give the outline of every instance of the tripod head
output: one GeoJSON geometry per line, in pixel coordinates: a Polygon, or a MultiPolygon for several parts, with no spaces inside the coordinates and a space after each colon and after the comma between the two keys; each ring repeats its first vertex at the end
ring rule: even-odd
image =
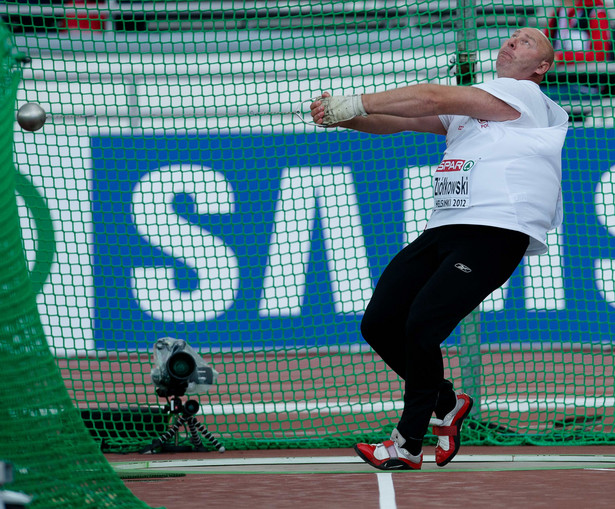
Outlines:
{"type": "Polygon", "coordinates": [[[175,396],[169,399],[167,396],[167,405],[165,405],[165,411],[174,414],[181,414],[185,416],[193,416],[197,414],[200,408],[200,403],[196,400],[190,399],[183,403],[180,396],[175,396]]]}

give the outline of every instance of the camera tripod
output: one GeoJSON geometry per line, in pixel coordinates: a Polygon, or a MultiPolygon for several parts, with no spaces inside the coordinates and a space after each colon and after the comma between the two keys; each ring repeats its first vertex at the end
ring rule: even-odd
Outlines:
{"type": "Polygon", "coordinates": [[[199,411],[200,405],[196,400],[188,400],[183,404],[180,397],[176,396],[167,400],[166,411],[176,416],[175,421],[167,432],[163,433],[159,438],[153,441],[151,445],[147,446],[140,450],[140,454],[151,454],[159,452],[207,452],[209,449],[204,446],[201,435],[205,438],[221,453],[225,452],[225,447],[208,431],[206,427],[195,418],[195,414],[199,411]],[[187,428],[189,432],[192,446],[186,445],[179,445],[177,435],[181,427],[187,428]],[[168,442],[175,438],[175,444],[171,446],[168,442]]]}

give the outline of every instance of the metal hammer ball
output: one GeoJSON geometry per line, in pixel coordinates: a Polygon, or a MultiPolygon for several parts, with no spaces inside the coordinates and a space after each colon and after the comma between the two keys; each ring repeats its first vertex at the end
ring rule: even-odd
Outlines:
{"type": "Polygon", "coordinates": [[[19,108],[17,115],[17,120],[19,124],[24,130],[31,131],[38,131],[45,123],[47,118],[45,110],[37,103],[27,103],[19,108]]]}

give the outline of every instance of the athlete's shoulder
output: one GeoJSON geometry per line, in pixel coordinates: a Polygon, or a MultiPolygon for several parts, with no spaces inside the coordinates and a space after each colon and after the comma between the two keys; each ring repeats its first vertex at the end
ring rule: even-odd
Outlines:
{"type": "Polygon", "coordinates": [[[541,93],[539,85],[532,81],[528,80],[520,80],[513,78],[501,77],[481,84],[475,85],[477,87],[487,91],[491,89],[496,90],[504,90],[509,91],[520,90],[537,93],[541,93]]]}

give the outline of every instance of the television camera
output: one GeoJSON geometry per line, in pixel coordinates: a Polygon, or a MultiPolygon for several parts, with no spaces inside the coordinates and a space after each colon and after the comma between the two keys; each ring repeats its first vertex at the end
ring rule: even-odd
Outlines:
{"type": "Polygon", "coordinates": [[[183,403],[181,398],[187,393],[194,394],[205,394],[217,380],[218,372],[205,362],[195,350],[187,344],[186,340],[165,337],[157,340],[154,346],[154,366],[150,375],[157,395],[166,399],[165,411],[175,416],[175,421],[171,426],[169,430],[140,451],[143,454],[165,452],[207,451],[199,434],[208,439],[219,452],[224,452],[225,448],[195,417],[200,408],[200,403],[194,399],[190,399],[183,403]],[[183,425],[188,428],[192,447],[179,445],[177,433],[183,425]],[[176,438],[174,446],[167,444],[172,438],[176,438]]]}

